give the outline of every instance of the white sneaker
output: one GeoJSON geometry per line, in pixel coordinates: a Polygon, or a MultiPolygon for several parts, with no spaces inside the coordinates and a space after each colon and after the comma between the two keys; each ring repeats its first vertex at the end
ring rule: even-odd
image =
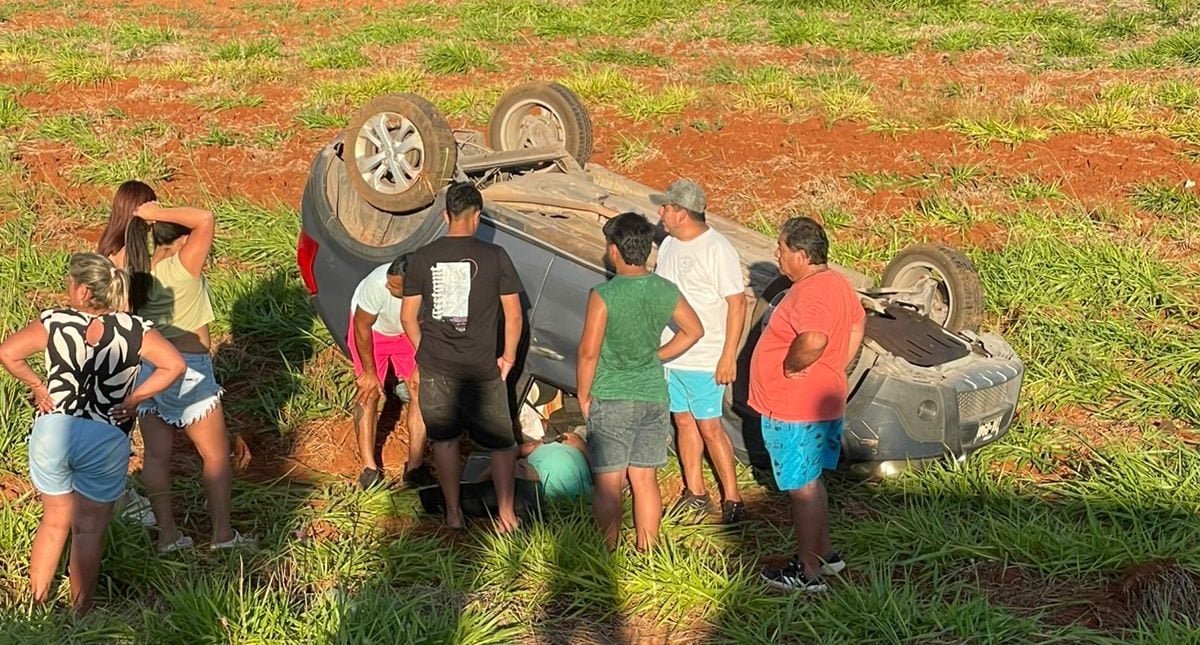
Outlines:
{"type": "Polygon", "coordinates": [[[168,554],[188,549],[194,547],[194,540],[181,532],[179,536],[173,543],[165,545],[159,545],[158,550],[159,554],[168,554]]]}
{"type": "Polygon", "coordinates": [[[127,489],[117,503],[122,507],[121,516],[128,519],[139,522],[144,526],[148,527],[156,525],[156,517],[148,499],[142,496],[132,489],[127,489]]]}
{"type": "Polygon", "coordinates": [[[215,542],[210,545],[210,549],[214,550],[240,548],[254,548],[256,545],[256,538],[249,536],[244,536],[235,530],[233,537],[229,540],[222,542],[215,542]]]}

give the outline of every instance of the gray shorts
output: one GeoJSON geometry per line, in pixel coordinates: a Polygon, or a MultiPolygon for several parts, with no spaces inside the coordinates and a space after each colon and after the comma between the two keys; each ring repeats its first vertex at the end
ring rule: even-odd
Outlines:
{"type": "Polygon", "coordinates": [[[592,399],[587,422],[587,434],[592,470],[598,473],[621,471],[628,467],[658,468],[666,464],[671,425],[668,403],[630,400],[606,400],[592,399]]]}

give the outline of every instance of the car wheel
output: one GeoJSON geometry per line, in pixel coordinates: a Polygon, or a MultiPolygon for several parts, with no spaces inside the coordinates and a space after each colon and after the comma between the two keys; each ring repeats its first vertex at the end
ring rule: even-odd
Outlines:
{"type": "Polygon", "coordinates": [[[369,204],[381,210],[397,213],[406,213],[427,207],[433,202],[439,190],[452,180],[456,171],[457,147],[452,130],[435,106],[416,94],[395,94],[377,97],[361,108],[348,125],[344,136],[345,146],[343,154],[349,179],[354,188],[369,204]]]}
{"type": "Polygon", "coordinates": [[[884,272],[882,283],[885,288],[903,288],[915,286],[923,278],[933,278],[937,287],[928,314],[929,318],[952,331],[974,331],[978,329],[984,312],[983,290],[977,269],[969,258],[960,251],[950,246],[937,244],[921,244],[904,249],[889,263],[884,272]]]}
{"type": "Polygon", "coordinates": [[[488,127],[489,143],[493,149],[499,151],[518,150],[523,148],[562,145],[571,156],[582,165],[587,163],[593,151],[593,128],[589,113],[579,98],[568,88],[555,82],[533,81],[515,86],[500,98],[491,114],[488,127]]]}

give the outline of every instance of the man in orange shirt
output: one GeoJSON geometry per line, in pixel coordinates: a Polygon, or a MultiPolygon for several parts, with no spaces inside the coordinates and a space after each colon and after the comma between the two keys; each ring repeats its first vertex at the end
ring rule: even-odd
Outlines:
{"type": "Polygon", "coordinates": [[[794,283],[773,313],[753,353],[750,371],[750,405],[762,415],[762,432],[779,488],[791,496],[791,513],[798,552],[786,567],[764,569],[762,577],[769,585],[786,590],[825,591],[827,587],[821,576],[839,573],[846,564],[831,546],[828,528],[828,507],[826,491],[820,479],[823,468],[834,469],[839,459],[848,389],[846,369],[861,343],[865,329],[865,312],[853,288],[845,278],[827,267],[828,239],[822,227],[812,219],[797,216],[782,225],[776,255],[782,273],[794,283]]]}

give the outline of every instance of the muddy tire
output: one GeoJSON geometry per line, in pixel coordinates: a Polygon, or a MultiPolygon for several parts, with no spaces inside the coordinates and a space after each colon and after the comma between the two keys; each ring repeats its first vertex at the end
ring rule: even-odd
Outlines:
{"type": "Polygon", "coordinates": [[[921,244],[904,249],[886,266],[882,282],[884,287],[900,288],[913,286],[923,277],[932,277],[938,284],[935,302],[929,313],[930,318],[952,331],[977,331],[984,313],[984,300],[982,284],[976,268],[971,260],[960,251],[950,246],[938,244],[921,244]]]}
{"type": "Polygon", "coordinates": [[[587,163],[593,151],[593,128],[589,113],[579,98],[567,87],[555,82],[534,81],[517,85],[499,99],[489,119],[488,132],[489,145],[495,150],[502,151],[561,144],[574,159],[582,165],[587,163]]]}
{"type": "Polygon", "coordinates": [[[366,202],[378,209],[394,213],[407,213],[430,206],[440,190],[452,180],[456,171],[457,147],[452,130],[436,107],[422,97],[412,94],[395,94],[376,97],[357,112],[345,130],[343,154],[350,183],[366,202]]]}

